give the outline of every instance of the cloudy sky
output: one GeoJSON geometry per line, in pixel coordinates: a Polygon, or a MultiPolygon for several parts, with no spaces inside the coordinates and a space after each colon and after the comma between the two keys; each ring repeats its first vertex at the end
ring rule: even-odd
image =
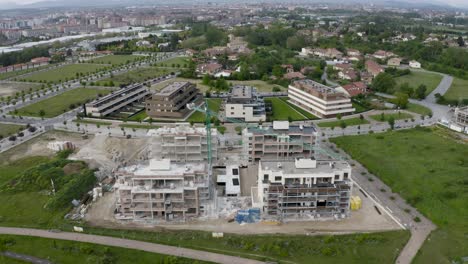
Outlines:
{"type": "MultiPolygon", "coordinates": [[[[468,1],[466,0],[428,0],[430,1],[425,0],[423,1],[419,0],[418,2],[433,2],[444,3],[453,6],[464,7],[468,7],[468,1]]],[[[11,4],[22,5],[29,4],[37,2],[45,1],[47,0],[0,0],[0,6],[3,4],[11,4]]],[[[68,0],[52,0],[55,1],[64,1],[66,2],[68,0]]],[[[405,0],[408,1],[410,2],[414,2],[413,0],[405,0]]],[[[157,2],[157,0],[153,1],[157,2]]]]}

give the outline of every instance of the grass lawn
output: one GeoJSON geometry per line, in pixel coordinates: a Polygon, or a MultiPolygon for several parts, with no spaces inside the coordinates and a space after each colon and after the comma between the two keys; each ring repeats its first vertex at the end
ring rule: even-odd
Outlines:
{"type": "Polygon", "coordinates": [[[468,212],[468,193],[465,188],[468,181],[468,147],[466,143],[454,140],[452,132],[439,128],[421,128],[409,130],[395,131],[379,134],[349,136],[332,139],[339,147],[343,149],[391,187],[392,192],[400,193],[402,197],[430,219],[439,227],[432,233],[421,249],[413,263],[454,263],[467,255],[468,241],[466,237],[468,226],[466,219],[468,212]]]}
{"type": "Polygon", "coordinates": [[[110,90],[102,89],[77,88],[72,90],[71,90],[47,99],[32,104],[22,108],[18,109],[18,115],[40,117],[39,113],[41,109],[45,111],[44,117],[48,118],[57,116],[67,111],[71,110],[70,106],[77,107],[100,96],[102,96],[110,93],[110,90]]]}
{"type": "Polygon", "coordinates": [[[451,86],[444,96],[446,99],[451,100],[468,99],[468,80],[458,79],[460,78],[454,78],[451,86]]]}
{"type": "Polygon", "coordinates": [[[425,72],[411,71],[411,73],[407,75],[402,76],[395,78],[396,84],[397,82],[397,87],[403,83],[407,83],[414,89],[416,89],[419,85],[423,84],[426,85],[427,89],[426,91],[426,95],[430,94],[438,85],[442,79],[442,77],[440,74],[425,72]]]}
{"type": "Polygon", "coordinates": [[[7,137],[13,134],[15,134],[21,130],[25,128],[25,126],[12,124],[8,124],[0,123],[0,137],[7,137]]]}
{"type": "Polygon", "coordinates": [[[223,238],[213,239],[210,232],[185,230],[181,231],[162,230],[157,232],[145,231],[116,230],[87,228],[88,233],[116,236],[178,246],[239,256],[280,263],[319,263],[361,263],[364,258],[366,263],[374,263],[379,264],[394,263],[399,251],[402,249],[409,237],[409,231],[395,231],[378,233],[322,236],[288,235],[275,234],[261,235],[240,235],[225,233],[223,238]]]}
{"type": "Polygon", "coordinates": [[[117,65],[126,64],[133,62],[136,58],[141,58],[141,56],[129,55],[110,55],[98,58],[88,61],[88,63],[105,64],[117,65]]]}
{"type": "Polygon", "coordinates": [[[316,124],[320,127],[340,127],[342,122],[343,122],[347,125],[345,126],[355,126],[365,124],[370,124],[368,123],[370,122],[365,119],[361,119],[357,117],[356,118],[352,118],[339,120],[327,122],[321,122],[316,124]]]}
{"type": "Polygon", "coordinates": [[[290,99],[283,97],[282,100],[288,103],[288,105],[300,113],[308,119],[311,120],[319,119],[319,118],[307,111],[293,104],[288,101],[290,99]]]}
{"type": "Polygon", "coordinates": [[[178,69],[168,68],[146,67],[144,68],[140,68],[137,70],[130,71],[122,74],[115,75],[111,78],[107,78],[103,80],[97,82],[96,84],[102,86],[111,86],[111,80],[115,86],[126,85],[133,83],[145,81],[154,78],[166,75],[177,70],[178,69]]]}
{"type": "Polygon", "coordinates": [[[161,67],[177,67],[177,64],[179,64],[180,68],[184,68],[188,67],[189,62],[189,58],[187,57],[177,57],[173,58],[156,63],[156,66],[161,67]]]}
{"type": "Polygon", "coordinates": [[[92,124],[96,125],[105,126],[112,125],[112,123],[111,122],[101,121],[94,120],[82,119],[78,120],[76,119],[72,122],[83,124],[92,124]]]}
{"type": "MultiPolygon", "coordinates": [[[[213,98],[211,99],[207,99],[208,103],[208,107],[212,112],[217,113],[218,113],[221,106],[222,100],[222,99],[217,98],[213,98]]],[[[202,123],[204,123],[206,118],[204,113],[197,111],[194,112],[194,113],[187,118],[187,122],[202,123]]]]}
{"type": "Polygon", "coordinates": [[[380,122],[386,122],[392,117],[395,119],[393,120],[409,119],[414,118],[414,116],[410,114],[402,112],[397,112],[399,113],[385,113],[384,116],[384,120],[382,120],[381,115],[382,114],[372,115],[369,117],[380,122]]]}
{"type": "Polygon", "coordinates": [[[132,116],[127,119],[130,121],[138,121],[136,122],[142,121],[146,118],[148,117],[148,116],[145,109],[132,116]]]}
{"type": "Polygon", "coordinates": [[[280,98],[276,97],[268,97],[270,98],[265,98],[265,102],[267,103],[271,103],[272,107],[272,112],[270,117],[271,121],[280,120],[287,120],[291,119],[293,121],[297,121],[304,120],[308,119],[308,118],[296,110],[289,104],[280,98]]]}
{"type": "Polygon", "coordinates": [[[50,67],[54,65],[45,65],[43,66],[32,69],[28,69],[16,71],[4,73],[0,73],[0,80],[4,80],[10,78],[24,74],[29,73],[43,69],[49,68],[50,67]]]}
{"type": "Polygon", "coordinates": [[[427,116],[433,113],[432,112],[429,108],[428,108],[424,106],[412,103],[408,103],[407,107],[405,110],[422,115],[427,116]]]}
{"type": "Polygon", "coordinates": [[[208,91],[210,88],[211,87],[202,84],[202,80],[201,79],[197,79],[183,78],[177,77],[166,81],[164,81],[152,86],[151,89],[154,90],[158,91],[171,84],[175,82],[183,82],[188,81],[186,82],[191,82],[197,85],[197,88],[202,92],[208,91]]]}
{"type": "Polygon", "coordinates": [[[107,66],[103,65],[93,64],[89,64],[83,63],[85,64],[71,64],[45,71],[26,76],[20,80],[26,81],[37,82],[42,82],[40,81],[47,82],[58,83],[66,80],[66,79],[70,80],[76,78],[76,74],[79,73],[85,74],[92,73],[107,66]]]}
{"type": "MultiPolygon", "coordinates": [[[[176,263],[185,264],[193,263],[194,260],[172,256],[153,253],[137,250],[80,242],[54,239],[35,237],[7,235],[0,235],[0,239],[4,244],[5,250],[49,260],[53,263],[73,264],[76,263],[112,263],[133,264],[137,258],[139,263],[176,263]]],[[[11,258],[0,256],[0,263],[10,263],[11,258]]],[[[207,262],[199,261],[196,263],[209,263],[207,262]]]]}
{"type": "Polygon", "coordinates": [[[119,127],[127,128],[144,129],[156,129],[161,127],[161,126],[145,124],[119,124],[119,127]]]}

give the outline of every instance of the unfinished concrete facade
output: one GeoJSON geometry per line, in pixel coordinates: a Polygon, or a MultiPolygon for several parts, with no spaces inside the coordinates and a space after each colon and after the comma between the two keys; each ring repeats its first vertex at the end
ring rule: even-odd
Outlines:
{"type": "Polygon", "coordinates": [[[293,161],[279,162],[260,162],[258,173],[258,181],[257,200],[265,218],[270,218],[284,221],[293,220],[337,218],[343,218],[349,216],[350,201],[352,184],[351,179],[351,167],[347,162],[341,161],[318,161],[310,159],[297,159],[293,161]]]}
{"type": "Polygon", "coordinates": [[[207,160],[208,154],[208,150],[211,149],[212,160],[216,162],[218,155],[218,147],[217,130],[212,128],[211,135],[211,144],[208,144],[206,128],[200,127],[193,127],[187,123],[183,123],[173,127],[164,127],[157,129],[148,130],[148,135],[152,137],[152,157],[158,159],[170,159],[175,162],[198,162],[207,160]]]}
{"type": "Polygon", "coordinates": [[[117,181],[114,187],[117,195],[116,206],[116,219],[150,221],[185,221],[190,218],[199,216],[204,213],[201,203],[209,198],[209,180],[206,165],[199,163],[195,164],[191,163],[180,165],[173,163],[168,159],[162,160],[150,160],[150,164],[146,166],[134,166],[125,168],[116,172],[117,181]]]}
{"type": "Polygon", "coordinates": [[[259,160],[266,161],[289,160],[296,158],[310,158],[314,156],[314,151],[312,147],[315,143],[317,136],[317,132],[314,127],[298,125],[290,126],[288,121],[275,121],[272,126],[253,128],[246,128],[243,132],[243,142],[248,143],[244,145],[244,151],[249,157],[249,161],[254,162],[259,160]]]}

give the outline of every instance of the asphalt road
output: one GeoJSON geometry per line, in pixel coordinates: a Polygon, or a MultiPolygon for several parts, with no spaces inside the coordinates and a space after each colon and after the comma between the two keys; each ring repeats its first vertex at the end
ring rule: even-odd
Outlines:
{"type": "Polygon", "coordinates": [[[264,262],[233,256],[225,255],[203,251],[152,243],[126,239],[111,237],[86,234],[82,233],[62,232],[50,232],[46,230],[21,228],[0,227],[0,234],[28,236],[77,241],[124,248],[139,250],[155,253],[168,255],[218,263],[233,264],[258,264],[264,262]]]}

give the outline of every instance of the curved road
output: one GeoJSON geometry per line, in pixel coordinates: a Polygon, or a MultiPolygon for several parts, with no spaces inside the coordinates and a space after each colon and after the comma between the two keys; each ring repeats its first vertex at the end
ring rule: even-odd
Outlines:
{"type": "Polygon", "coordinates": [[[0,234],[30,236],[75,241],[98,244],[102,245],[126,248],[130,249],[141,250],[149,252],[193,259],[218,263],[233,264],[259,264],[264,262],[233,256],[225,255],[203,251],[152,243],[134,240],[117,238],[113,237],[94,235],[80,233],[64,232],[50,232],[46,230],[23,228],[18,228],[0,227],[0,234]]]}

